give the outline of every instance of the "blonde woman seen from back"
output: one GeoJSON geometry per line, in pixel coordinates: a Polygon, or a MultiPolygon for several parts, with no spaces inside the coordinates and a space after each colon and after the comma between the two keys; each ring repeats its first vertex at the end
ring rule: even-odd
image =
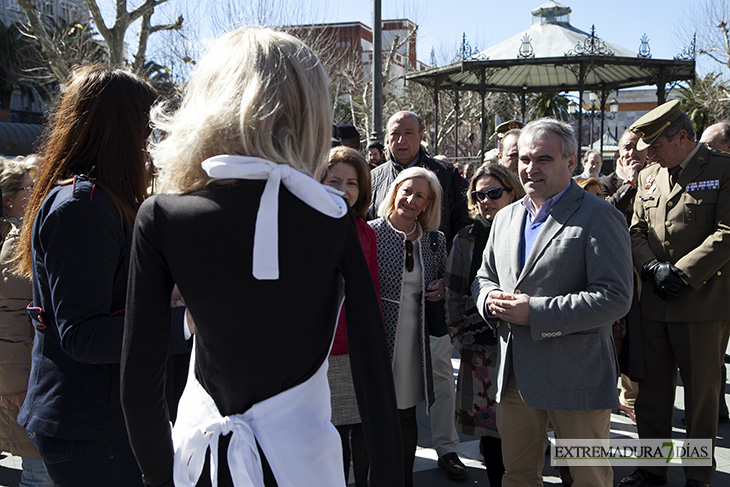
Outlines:
{"type": "Polygon", "coordinates": [[[371,480],[379,485],[396,487],[402,483],[396,406],[378,301],[351,210],[340,194],[318,183],[310,174],[326,159],[332,125],[327,77],[316,55],[296,37],[262,28],[234,30],[218,39],[194,69],[179,110],[169,114],[163,105],[153,112],[154,125],[168,135],[150,151],[160,171],[162,191],[142,204],[135,226],[123,354],[122,399],[131,443],[148,485],[225,486],[271,485],[344,486],[341,440],[332,424],[326,364],[344,294],[350,361],[366,442],[370,446],[371,480]],[[171,433],[162,401],[164,385],[158,378],[166,364],[166,310],[174,280],[195,323],[195,343],[187,385],[179,404],[177,420],[171,433]]]}

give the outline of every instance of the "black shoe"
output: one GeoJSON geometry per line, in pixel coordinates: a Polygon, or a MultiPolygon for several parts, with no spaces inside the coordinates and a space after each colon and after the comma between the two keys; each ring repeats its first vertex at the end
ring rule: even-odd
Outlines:
{"type": "Polygon", "coordinates": [[[573,487],[574,480],[571,474],[568,466],[560,466],[556,468],[558,468],[559,474],[561,481],[562,487],[573,487]]]}
{"type": "Polygon", "coordinates": [[[456,453],[452,452],[444,455],[438,459],[438,466],[445,471],[446,476],[451,480],[464,481],[468,479],[468,472],[465,466],[461,461],[456,453]]]}
{"type": "Polygon", "coordinates": [[[625,477],[618,483],[617,487],[657,487],[666,485],[667,481],[666,477],[654,474],[646,470],[639,468],[635,468],[631,474],[625,477]]]}
{"type": "Polygon", "coordinates": [[[685,487],[710,487],[710,483],[706,483],[696,480],[687,480],[685,484],[685,487]]]}

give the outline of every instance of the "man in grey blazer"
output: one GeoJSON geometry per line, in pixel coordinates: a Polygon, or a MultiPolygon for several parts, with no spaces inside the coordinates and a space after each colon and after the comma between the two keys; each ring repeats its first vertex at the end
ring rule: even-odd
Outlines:
{"type": "MultiPolygon", "coordinates": [[[[497,424],[502,440],[503,455],[506,471],[502,486],[540,485],[549,420],[559,439],[600,439],[609,437],[611,409],[617,406],[617,364],[611,334],[612,324],[628,312],[632,293],[632,260],[627,224],[622,214],[606,201],[582,190],[571,178],[577,159],[577,142],[570,125],[551,119],[542,119],[526,125],[519,138],[519,174],[527,194],[525,198],[499,212],[495,218],[481,267],[472,286],[479,310],[487,321],[499,330],[500,350],[497,383],[497,424]]],[[[570,467],[570,471],[577,485],[611,487],[613,479],[611,466],[570,467]]]]}

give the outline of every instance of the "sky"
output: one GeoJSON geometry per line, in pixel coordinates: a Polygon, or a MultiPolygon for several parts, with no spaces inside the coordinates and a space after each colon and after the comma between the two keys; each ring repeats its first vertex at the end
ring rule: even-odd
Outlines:
{"type": "MultiPolygon", "coordinates": [[[[436,49],[437,55],[442,46],[454,48],[460,44],[464,32],[471,46],[483,49],[492,46],[529,28],[532,22],[531,10],[545,2],[541,0],[422,0],[421,2],[401,1],[382,1],[382,15],[383,19],[406,17],[418,24],[418,60],[428,63],[432,46],[436,49]]],[[[650,39],[649,43],[654,58],[671,58],[682,50],[677,40],[672,38],[673,15],[688,3],[675,0],[663,2],[656,1],[642,2],[619,0],[604,2],[589,0],[567,0],[559,2],[572,8],[570,19],[572,25],[586,32],[590,32],[591,25],[595,24],[597,36],[607,41],[638,52],[641,37],[645,32],[650,39]]],[[[359,0],[337,4],[327,0],[311,0],[312,5],[327,5],[327,9],[321,14],[325,21],[359,21],[372,26],[373,1],[359,0]]]]}
{"type": "MultiPolygon", "coordinates": [[[[432,47],[439,65],[447,64],[460,47],[463,33],[471,46],[480,50],[488,48],[529,28],[532,22],[531,10],[543,4],[546,0],[387,0],[382,3],[382,19],[406,18],[419,25],[418,34],[417,58],[428,65],[432,47]]],[[[670,59],[681,52],[688,42],[685,36],[687,20],[681,20],[692,13],[702,1],[654,0],[642,2],[627,0],[614,0],[607,2],[588,0],[563,0],[558,2],[571,8],[570,22],[575,27],[588,33],[595,24],[597,37],[637,53],[643,33],[647,35],[653,58],[670,59]]],[[[195,25],[202,43],[207,44],[223,30],[222,23],[238,17],[245,23],[283,24],[359,21],[372,27],[373,0],[333,1],[329,0],[171,0],[165,6],[168,18],[175,18],[184,4],[186,21],[195,25]],[[225,9],[228,4],[237,4],[235,14],[225,9]]],[[[717,63],[698,58],[698,71],[701,75],[720,68],[717,63]]]]}

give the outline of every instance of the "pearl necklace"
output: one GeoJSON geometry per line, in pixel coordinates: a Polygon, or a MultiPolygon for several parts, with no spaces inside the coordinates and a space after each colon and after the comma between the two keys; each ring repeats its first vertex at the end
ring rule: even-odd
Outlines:
{"type": "Polygon", "coordinates": [[[414,226],[412,230],[404,235],[409,236],[411,235],[415,232],[417,228],[418,222],[414,222],[414,226]]]}

